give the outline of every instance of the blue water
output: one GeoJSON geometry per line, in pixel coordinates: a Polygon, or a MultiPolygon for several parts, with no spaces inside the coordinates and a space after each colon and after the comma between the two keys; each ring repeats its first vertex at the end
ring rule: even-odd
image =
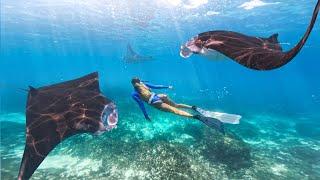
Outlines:
{"type": "Polygon", "coordinates": [[[25,111],[26,93],[22,90],[29,85],[38,87],[76,78],[94,71],[99,71],[101,88],[106,96],[115,101],[119,109],[119,124],[117,129],[97,137],[86,134],[72,137],[59,145],[45,160],[34,174],[32,179],[102,179],[288,179],[320,179],[320,61],[320,24],[318,20],[306,45],[294,60],[282,68],[270,71],[262,72],[247,69],[230,60],[211,61],[199,56],[184,59],[179,56],[179,46],[197,34],[205,31],[222,29],[236,31],[251,35],[267,37],[274,33],[279,33],[279,39],[284,49],[291,49],[304,33],[309,23],[316,0],[264,0],[265,5],[258,0],[241,0],[237,1],[223,0],[161,0],[157,1],[141,0],[103,0],[79,1],[63,0],[52,1],[36,0],[5,0],[1,2],[0,104],[1,140],[1,179],[12,179],[17,177],[24,146],[25,111]],[[173,85],[175,89],[165,91],[172,99],[189,104],[195,104],[208,109],[242,115],[241,123],[237,125],[226,125],[227,134],[224,136],[196,122],[147,107],[153,122],[147,122],[130,96],[132,89],[130,80],[134,75],[155,83],[173,85]],[[151,61],[136,63],[123,62],[128,42],[138,54],[155,57],[151,61]],[[241,6],[246,2],[260,6],[241,6]]]}

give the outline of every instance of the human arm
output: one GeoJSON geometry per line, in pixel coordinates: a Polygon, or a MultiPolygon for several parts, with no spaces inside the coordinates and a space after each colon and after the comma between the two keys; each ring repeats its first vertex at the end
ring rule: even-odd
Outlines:
{"type": "Polygon", "coordinates": [[[150,121],[151,120],[147,113],[144,105],[141,99],[139,94],[137,92],[133,92],[135,93],[132,93],[132,97],[138,104],[140,108],[143,113],[145,118],[150,121]]]}
{"type": "Polygon", "coordinates": [[[152,84],[147,82],[148,83],[144,83],[148,88],[155,89],[171,89],[174,87],[171,86],[157,85],[152,84]]]}

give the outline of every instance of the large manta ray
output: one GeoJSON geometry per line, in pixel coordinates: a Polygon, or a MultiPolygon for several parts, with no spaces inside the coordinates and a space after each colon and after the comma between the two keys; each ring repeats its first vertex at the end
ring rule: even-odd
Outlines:
{"type": "Polygon", "coordinates": [[[99,88],[98,73],[92,73],[81,78],[57,84],[39,88],[30,87],[27,101],[26,114],[26,141],[25,148],[19,172],[18,179],[29,179],[41,163],[53,148],[62,141],[71,136],[81,133],[89,133],[100,134],[115,127],[118,121],[118,116],[116,107],[114,103],[102,95],[99,88]]]}
{"type": "Polygon", "coordinates": [[[312,30],[316,20],[319,10],[320,0],[318,1],[314,10],[312,18],[308,28],[303,37],[297,45],[287,52],[283,52],[277,38],[279,34],[275,34],[267,38],[255,37],[249,36],[235,32],[227,31],[212,31],[206,32],[199,34],[195,37],[188,41],[185,45],[181,46],[180,55],[185,58],[189,57],[193,54],[200,54],[208,57],[214,54],[219,52],[237,62],[242,65],[251,69],[260,70],[270,70],[281,67],[286,64],[294,58],[300,51],[307,40],[312,30]]]}
{"type": "Polygon", "coordinates": [[[151,56],[144,56],[140,55],[133,50],[130,44],[127,44],[127,48],[126,55],[124,57],[124,61],[128,63],[132,63],[144,61],[149,60],[153,59],[152,58],[151,56]]]}

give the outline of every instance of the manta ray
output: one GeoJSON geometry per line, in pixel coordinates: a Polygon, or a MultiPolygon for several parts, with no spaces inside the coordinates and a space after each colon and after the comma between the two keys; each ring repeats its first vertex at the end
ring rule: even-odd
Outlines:
{"type": "Polygon", "coordinates": [[[41,163],[49,153],[52,150],[61,142],[67,138],[77,134],[84,133],[100,134],[115,128],[118,121],[117,109],[114,103],[110,100],[102,95],[99,88],[98,73],[92,73],[81,78],[61,83],[38,88],[30,87],[27,100],[26,111],[26,143],[18,177],[19,180],[29,179],[41,163]]]}
{"type": "Polygon", "coordinates": [[[124,57],[124,61],[128,63],[142,62],[143,61],[150,60],[153,58],[150,56],[143,56],[138,54],[134,51],[133,50],[130,44],[128,44],[127,47],[126,55],[124,57]]]}
{"type": "Polygon", "coordinates": [[[194,54],[198,54],[210,57],[217,54],[221,54],[227,57],[248,68],[258,70],[270,70],[278,68],[290,62],[300,51],[306,42],[311,32],[316,21],[319,10],[320,0],[318,1],[313,12],[312,18],[307,30],[301,40],[290,50],[286,52],[283,52],[282,48],[277,38],[279,34],[274,34],[267,38],[257,37],[250,36],[236,32],[220,30],[201,33],[194,37],[183,45],[181,46],[180,53],[181,57],[187,58],[194,54]]]}

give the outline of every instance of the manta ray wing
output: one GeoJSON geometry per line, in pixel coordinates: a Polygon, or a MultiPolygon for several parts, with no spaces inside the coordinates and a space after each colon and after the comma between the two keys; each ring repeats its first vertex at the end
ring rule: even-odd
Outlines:
{"type": "Polygon", "coordinates": [[[198,54],[203,54],[204,50],[202,49],[208,49],[217,51],[221,53],[242,65],[251,69],[262,70],[270,70],[278,68],[286,64],[292,60],[299,52],[302,48],[307,40],[313,28],[317,18],[319,10],[320,4],[320,0],[318,1],[313,12],[312,18],[306,32],[297,45],[287,52],[283,52],[277,38],[279,34],[275,34],[267,38],[248,36],[237,32],[227,31],[211,31],[202,33],[188,41],[185,45],[181,46],[180,55],[185,58],[190,57],[193,53],[198,54]]]}
{"type": "Polygon", "coordinates": [[[127,51],[125,57],[124,55],[124,60],[129,63],[138,62],[146,60],[150,60],[153,58],[150,56],[144,56],[140,55],[133,50],[130,44],[128,44],[127,47],[127,51]]]}
{"type": "Polygon", "coordinates": [[[202,42],[206,42],[202,46],[208,49],[215,50],[219,52],[241,64],[249,68],[256,69],[268,69],[280,65],[281,63],[280,59],[284,56],[282,49],[277,39],[277,34],[273,35],[269,38],[265,38],[253,37],[242,34],[236,32],[226,31],[210,31],[210,32],[199,34],[198,37],[202,42]]]}
{"type": "Polygon", "coordinates": [[[107,130],[107,124],[103,120],[107,121],[112,120],[117,122],[117,112],[112,102],[100,93],[98,77],[98,73],[93,73],[81,78],[53,85],[39,88],[35,88],[31,87],[28,95],[26,111],[26,141],[25,148],[20,168],[18,179],[29,179],[37,168],[53,148],[63,140],[73,135],[81,133],[93,133],[107,130]],[[106,107],[111,107],[112,105],[113,111],[109,112],[107,119],[101,119],[106,107]]]}
{"type": "Polygon", "coordinates": [[[127,54],[128,56],[132,56],[137,55],[137,53],[133,51],[133,50],[130,44],[127,44],[127,54]]]}

